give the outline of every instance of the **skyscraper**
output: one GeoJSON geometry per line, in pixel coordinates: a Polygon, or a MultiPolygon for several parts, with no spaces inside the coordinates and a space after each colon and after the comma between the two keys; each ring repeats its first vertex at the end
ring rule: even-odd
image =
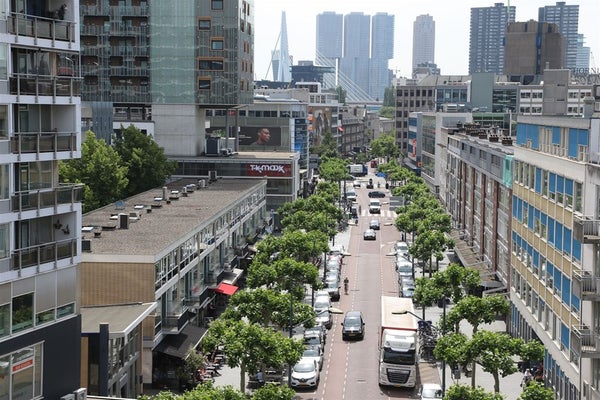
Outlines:
{"type": "Polygon", "coordinates": [[[360,12],[354,12],[344,16],[344,39],[343,46],[344,50],[340,65],[340,72],[343,76],[343,82],[349,84],[353,83],[355,87],[354,89],[360,92],[359,96],[367,97],[369,89],[370,39],[371,17],[360,12]]]}
{"type": "Polygon", "coordinates": [[[394,57],[394,16],[386,13],[378,13],[371,17],[371,53],[369,83],[369,88],[368,92],[371,97],[375,99],[383,100],[385,88],[389,86],[391,82],[390,73],[388,66],[388,61],[394,57]]]}
{"type": "Polygon", "coordinates": [[[428,15],[418,15],[413,24],[413,42],[412,65],[413,73],[415,68],[421,64],[430,63],[435,63],[435,22],[432,16],[428,15]]]}
{"type": "Polygon", "coordinates": [[[554,23],[558,25],[560,33],[565,37],[565,68],[572,69],[577,66],[578,36],[578,27],[579,5],[568,5],[564,2],[556,2],[557,5],[540,7],[538,11],[538,21],[545,22],[554,23]]]}
{"type": "Polygon", "coordinates": [[[502,74],[504,63],[504,50],[503,43],[508,23],[515,21],[515,6],[506,7],[503,3],[495,3],[493,7],[481,7],[471,8],[470,29],[469,68],[469,74],[480,72],[491,72],[502,74]]]}
{"type": "MultiPolygon", "coordinates": [[[[316,52],[315,61],[316,65],[331,67],[335,68],[339,67],[338,63],[342,56],[343,52],[342,44],[343,38],[343,15],[332,12],[325,12],[316,16],[316,52]]],[[[323,75],[323,82],[324,88],[331,88],[336,86],[336,78],[335,74],[328,73],[323,75]]]]}
{"type": "Polygon", "coordinates": [[[58,399],[77,390],[80,384],[81,326],[77,281],[81,252],[82,185],[59,182],[59,162],[81,157],[81,144],[79,56],[80,40],[76,30],[79,24],[79,0],[65,0],[62,8],[58,3],[39,1],[4,3],[0,48],[3,59],[0,77],[4,83],[0,91],[3,100],[0,108],[0,279],[0,399],[58,399]]]}

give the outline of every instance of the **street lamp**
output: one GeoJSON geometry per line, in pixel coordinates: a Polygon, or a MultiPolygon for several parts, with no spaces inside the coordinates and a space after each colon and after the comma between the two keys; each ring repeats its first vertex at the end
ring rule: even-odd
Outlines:
{"type": "MultiPolygon", "coordinates": [[[[295,326],[299,326],[313,319],[313,318],[306,319],[294,325],[293,320],[293,297],[290,292],[290,304],[289,327],[289,338],[291,339],[293,336],[293,331],[295,326]]],[[[332,314],[343,314],[343,310],[333,307],[328,308],[323,310],[315,314],[315,318],[323,313],[328,312],[332,314]]],[[[288,386],[290,386],[291,382],[292,366],[288,364],[288,386]]]]}

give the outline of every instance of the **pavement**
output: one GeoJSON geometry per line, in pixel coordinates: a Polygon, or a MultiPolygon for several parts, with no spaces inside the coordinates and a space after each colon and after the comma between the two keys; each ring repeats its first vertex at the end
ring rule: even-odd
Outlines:
{"type": "MultiPolygon", "coordinates": [[[[441,383],[445,374],[446,389],[454,384],[459,383],[467,385],[471,385],[471,377],[461,373],[459,378],[453,377],[449,367],[442,369],[442,362],[429,362],[421,359],[419,367],[420,378],[422,383],[441,383]]],[[[522,392],[520,385],[523,377],[522,373],[518,372],[506,377],[500,377],[500,392],[506,400],[517,400],[522,392]]],[[[240,369],[223,366],[220,376],[215,377],[215,386],[221,386],[232,385],[235,389],[240,389],[240,369]]],[[[337,233],[333,241],[329,241],[330,247],[335,247],[347,252],[349,248],[351,230],[357,228],[350,224],[342,231],[337,233]]],[[[475,374],[476,378],[476,385],[483,387],[488,392],[494,392],[494,380],[492,374],[483,371],[481,366],[477,365],[475,374]]],[[[441,319],[443,312],[441,307],[434,306],[426,308],[425,314],[427,320],[431,320],[435,323],[441,319]]],[[[487,330],[501,332],[507,332],[505,321],[496,321],[491,324],[480,325],[479,330],[487,330]]],[[[472,332],[471,325],[464,321],[460,325],[460,331],[469,336],[472,332]]],[[[450,262],[448,256],[454,253],[450,250],[440,264],[440,269],[445,268],[450,262]]],[[[446,311],[451,310],[452,305],[448,305],[446,311]]],[[[420,316],[421,308],[415,312],[420,316]]],[[[246,384],[249,378],[246,377],[246,384]]]]}

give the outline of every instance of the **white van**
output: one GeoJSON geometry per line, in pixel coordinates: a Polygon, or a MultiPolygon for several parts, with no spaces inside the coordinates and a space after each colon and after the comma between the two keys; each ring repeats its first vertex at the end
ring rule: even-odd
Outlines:
{"type": "Polygon", "coordinates": [[[369,212],[373,214],[380,214],[381,212],[381,204],[380,200],[376,199],[371,199],[369,205],[369,212]]]}

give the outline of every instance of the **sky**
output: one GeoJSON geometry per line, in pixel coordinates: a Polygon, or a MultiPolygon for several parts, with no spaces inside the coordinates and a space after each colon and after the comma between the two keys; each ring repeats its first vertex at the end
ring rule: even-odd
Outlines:
{"type": "MultiPolygon", "coordinates": [[[[489,7],[503,0],[366,0],[254,0],[254,30],[255,35],[254,54],[255,80],[273,79],[270,63],[271,53],[276,47],[281,25],[281,15],[285,10],[288,34],[288,49],[294,65],[303,60],[314,60],[315,54],[316,15],[326,11],[333,11],[343,15],[353,12],[362,12],[367,15],[373,15],[378,12],[384,12],[395,15],[394,58],[387,64],[397,77],[410,77],[412,68],[412,37],[413,23],[418,15],[428,14],[433,17],[436,27],[435,50],[435,61],[443,75],[468,75],[468,64],[470,9],[474,7],[489,7]]],[[[585,46],[590,47],[596,63],[590,67],[600,67],[600,0],[565,0],[567,5],[579,4],[579,32],[585,35],[585,46]]],[[[516,7],[516,22],[524,22],[532,19],[537,20],[539,7],[556,4],[556,0],[512,0],[503,2],[516,7]]]]}

